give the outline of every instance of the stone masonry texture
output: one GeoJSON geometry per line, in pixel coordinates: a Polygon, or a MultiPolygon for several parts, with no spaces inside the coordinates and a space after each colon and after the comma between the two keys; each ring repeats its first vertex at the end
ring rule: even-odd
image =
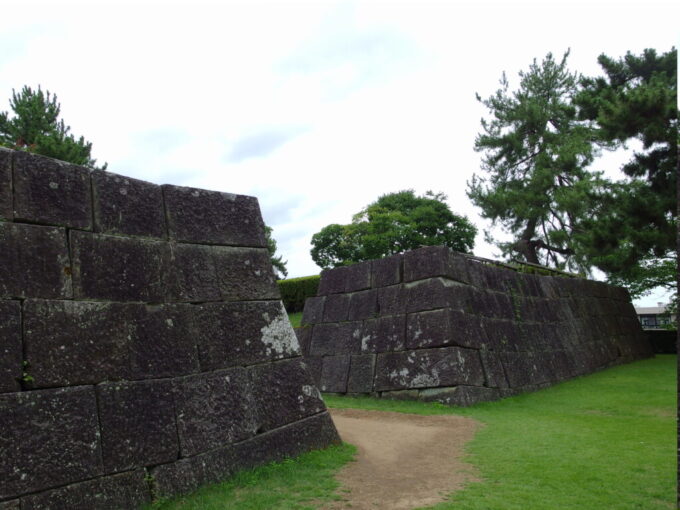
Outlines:
{"type": "MultiPolygon", "coordinates": [[[[301,346],[283,308],[267,251],[259,205],[256,198],[175,186],[161,186],[108,172],[96,171],[32,154],[0,149],[0,420],[0,509],[129,510],[147,505],[155,499],[180,495],[243,470],[341,441],[314,382],[316,366],[303,362],[301,346]]],[[[352,303],[351,313],[358,321],[346,322],[342,331],[361,324],[363,306],[378,299],[365,292],[352,303]]],[[[365,388],[366,371],[376,360],[362,359],[356,363],[355,384],[365,388]]],[[[369,291],[371,273],[363,272],[357,282],[341,291],[369,291]]],[[[337,313],[350,315],[349,303],[337,313]]],[[[303,348],[310,349],[310,335],[303,348]]]]}
{"type": "Polygon", "coordinates": [[[624,289],[593,281],[565,276],[541,276],[521,272],[435,245],[384,258],[322,272],[317,296],[306,300],[301,327],[295,331],[305,346],[304,355],[322,391],[430,401],[462,406],[538,389],[613,365],[652,356],[652,348],[642,331],[627,293],[624,289]]]}

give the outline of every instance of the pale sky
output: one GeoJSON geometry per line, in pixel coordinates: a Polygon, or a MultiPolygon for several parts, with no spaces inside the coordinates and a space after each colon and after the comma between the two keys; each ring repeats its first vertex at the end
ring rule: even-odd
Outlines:
{"type": "MultiPolygon", "coordinates": [[[[651,47],[662,53],[679,44],[679,1],[481,1],[473,2],[393,1],[333,2],[329,1],[115,2],[0,2],[0,111],[8,111],[12,89],[38,85],[58,95],[63,118],[75,134],[93,143],[93,154],[109,171],[145,180],[256,196],[292,277],[319,273],[309,254],[311,236],[330,223],[349,223],[353,215],[383,194],[408,189],[447,193],[452,211],[466,215],[479,228],[474,253],[497,259],[498,250],[484,242],[483,229],[489,227],[465,195],[466,183],[479,168],[480,155],[472,149],[485,110],[474,98],[492,95],[504,70],[513,88],[518,84],[517,72],[551,52],[559,57],[570,47],[569,68],[586,75],[598,74],[597,56],[602,53],[616,58],[651,47]]],[[[607,157],[592,166],[614,176],[623,158],[607,157]]],[[[666,297],[656,293],[635,303],[650,306],[666,297]]]]}

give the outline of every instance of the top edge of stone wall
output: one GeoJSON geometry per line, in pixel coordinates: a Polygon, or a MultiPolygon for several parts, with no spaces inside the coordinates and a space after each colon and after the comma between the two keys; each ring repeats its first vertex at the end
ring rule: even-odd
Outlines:
{"type": "Polygon", "coordinates": [[[161,185],[102,170],[95,170],[35,154],[2,148],[0,152],[0,220],[69,228],[106,234],[143,237],[189,243],[249,247],[266,247],[264,226],[258,201],[255,197],[167,184],[161,185]]]}
{"type": "Polygon", "coordinates": [[[629,302],[630,297],[626,289],[597,281],[559,276],[538,275],[520,272],[504,267],[491,265],[475,259],[463,253],[456,252],[445,246],[427,246],[401,254],[322,271],[317,297],[410,283],[431,278],[442,278],[486,290],[534,297],[557,298],[590,297],[629,302]]]}

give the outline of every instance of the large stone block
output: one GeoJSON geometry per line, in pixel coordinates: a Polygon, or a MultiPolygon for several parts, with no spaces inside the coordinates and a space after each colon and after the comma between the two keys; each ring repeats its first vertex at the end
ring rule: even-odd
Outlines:
{"type": "Polygon", "coordinates": [[[400,284],[402,281],[403,267],[403,255],[399,254],[372,261],[372,287],[377,288],[390,286],[400,284]]]}
{"type": "Polygon", "coordinates": [[[178,458],[179,449],[171,380],[149,380],[145,381],[105,383],[97,385],[103,461],[106,472],[117,472],[171,461],[178,458]]]}
{"type": "Polygon", "coordinates": [[[322,296],[320,297],[310,297],[305,300],[304,308],[301,322],[304,324],[315,324],[323,321],[324,306],[326,297],[322,296]]]}
{"type": "Polygon", "coordinates": [[[346,294],[333,294],[325,297],[325,300],[323,312],[323,322],[338,322],[347,321],[348,319],[350,300],[350,295],[346,294]]]}
{"type": "Polygon", "coordinates": [[[252,385],[252,395],[258,433],[274,429],[324,411],[325,407],[320,394],[306,366],[300,357],[292,360],[283,360],[270,364],[253,366],[249,368],[252,385]]]}
{"type": "Polygon", "coordinates": [[[133,332],[129,343],[131,371],[133,378],[153,378],[186,375],[199,371],[199,360],[194,313],[196,306],[187,304],[168,304],[151,306],[141,304],[135,306],[128,318],[133,332]]]}
{"type": "Polygon", "coordinates": [[[377,319],[364,321],[361,336],[361,353],[372,353],[396,351],[405,349],[406,335],[406,315],[397,315],[395,316],[381,317],[377,319]]]}
{"type": "Polygon", "coordinates": [[[395,285],[391,286],[378,288],[378,311],[381,316],[390,315],[402,314],[406,313],[407,296],[407,292],[402,285],[395,285]]]}
{"type": "Polygon", "coordinates": [[[13,207],[12,202],[13,198],[12,169],[12,151],[0,147],[0,219],[13,219],[13,207]]]}
{"type": "Polygon", "coordinates": [[[98,299],[120,301],[128,301],[161,302],[165,300],[168,276],[171,271],[171,256],[169,245],[165,242],[71,231],[70,234],[73,268],[74,297],[82,299],[98,299]]]}
{"type": "Polygon", "coordinates": [[[458,385],[460,386],[445,388],[431,388],[420,390],[418,395],[418,399],[426,402],[438,402],[447,405],[464,407],[473,405],[480,402],[496,400],[500,398],[501,394],[498,389],[485,387],[458,385]]]}
{"type": "Polygon", "coordinates": [[[347,388],[347,393],[369,393],[373,391],[373,382],[375,370],[375,364],[376,356],[372,354],[365,354],[361,355],[352,355],[350,361],[350,365],[348,377],[347,388]]]}
{"type": "Polygon", "coordinates": [[[249,469],[266,463],[282,460],[289,457],[294,457],[311,450],[325,448],[334,444],[340,444],[340,438],[328,412],[324,412],[277,429],[262,434],[243,442],[234,445],[234,456],[239,469],[249,469]]]}
{"type": "Polygon", "coordinates": [[[20,499],[15,499],[13,500],[0,502],[0,510],[20,510],[21,506],[21,502],[20,499]]]}
{"type": "Polygon", "coordinates": [[[114,510],[138,508],[151,502],[151,494],[145,478],[146,474],[143,469],[102,477],[28,496],[21,499],[21,510],[114,510]]]}
{"type": "Polygon", "coordinates": [[[371,261],[367,261],[347,266],[347,269],[345,273],[345,292],[354,292],[371,288],[371,261]]]}
{"type": "Polygon", "coordinates": [[[166,230],[163,197],[160,186],[144,181],[102,171],[92,171],[92,179],[95,231],[111,234],[120,234],[161,238],[166,238],[166,230]]]}
{"type": "Polygon", "coordinates": [[[6,499],[66,484],[99,475],[102,471],[101,456],[97,418],[97,407],[93,387],[77,387],[38,391],[23,392],[0,395],[0,470],[3,478],[0,484],[0,499],[6,499]]]}
{"type": "Polygon", "coordinates": [[[349,295],[350,299],[348,314],[348,318],[350,321],[355,320],[361,320],[376,317],[378,313],[377,291],[374,289],[356,292],[349,295]]]}
{"type": "Polygon", "coordinates": [[[363,327],[360,321],[353,322],[320,324],[314,326],[310,351],[311,355],[316,356],[340,354],[359,354],[361,350],[361,343],[363,327]]]}
{"type": "Polygon", "coordinates": [[[429,246],[404,253],[404,281],[408,282],[435,277],[445,277],[449,279],[464,283],[470,283],[471,279],[468,270],[469,261],[462,255],[454,252],[445,246],[429,246]]]}
{"type": "Polygon", "coordinates": [[[127,379],[130,375],[130,342],[133,332],[133,325],[129,320],[134,306],[120,303],[26,300],[24,307],[24,339],[26,358],[29,364],[28,371],[33,378],[34,387],[46,387],[66,385],[91,384],[106,380],[127,379]]]}
{"type": "Polygon", "coordinates": [[[25,298],[29,297],[50,298],[70,298],[72,294],[71,270],[66,240],[65,230],[60,228],[0,222],[0,266],[3,270],[0,274],[0,298],[25,298]]]}
{"type": "Polygon", "coordinates": [[[90,185],[90,171],[86,168],[21,151],[14,151],[14,219],[86,230],[92,230],[92,217],[90,185]]]}
{"type": "Polygon", "coordinates": [[[448,307],[449,308],[460,310],[470,310],[472,297],[474,293],[472,287],[441,278],[433,278],[422,281],[419,281],[406,284],[404,288],[407,294],[406,301],[406,311],[410,313],[448,307]]]}
{"type": "Polygon", "coordinates": [[[255,435],[257,428],[251,393],[252,389],[249,375],[246,369],[239,367],[189,376],[176,380],[176,400],[177,428],[182,456],[192,456],[214,448],[222,447],[255,435]]]}
{"type": "Polygon", "coordinates": [[[322,296],[332,294],[344,293],[345,291],[347,275],[348,275],[349,266],[343,266],[332,269],[326,269],[321,272],[319,286],[317,292],[317,296],[322,296]]]}
{"type": "Polygon", "coordinates": [[[486,382],[485,383],[486,387],[501,388],[508,388],[508,384],[499,354],[495,351],[483,349],[478,352],[480,352],[480,356],[484,370],[486,382]]]}
{"type": "Polygon", "coordinates": [[[544,353],[530,352],[503,352],[500,356],[510,388],[517,388],[550,382],[551,378],[550,367],[546,361],[549,355],[544,353]]]}
{"type": "MultiPolygon", "coordinates": [[[[232,301],[243,300],[280,299],[280,294],[272,268],[269,253],[266,248],[248,248],[214,247],[215,255],[214,259],[215,269],[218,277],[221,299],[232,301]]],[[[183,268],[191,272],[191,266],[183,268]]]]}
{"type": "Polygon", "coordinates": [[[406,343],[407,348],[412,349],[447,346],[452,345],[477,349],[490,346],[490,342],[482,325],[482,320],[477,316],[465,313],[458,310],[445,309],[417,313],[408,315],[406,343]]]}
{"type": "Polygon", "coordinates": [[[219,301],[222,296],[220,285],[220,277],[216,268],[215,259],[215,253],[220,247],[186,244],[171,244],[173,273],[170,277],[170,286],[168,294],[171,300],[196,302],[213,301],[219,301]]]}
{"type": "Polygon", "coordinates": [[[350,366],[350,355],[336,355],[323,357],[320,385],[320,389],[324,392],[341,393],[346,393],[350,366]]]}
{"type": "Polygon", "coordinates": [[[194,318],[200,361],[202,370],[211,370],[239,365],[248,365],[285,358],[299,356],[301,352],[296,336],[280,301],[251,301],[253,302],[207,303],[196,307],[194,318]]]}
{"type": "Polygon", "coordinates": [[[456,347],[441,348],[378,354],[377,358],[375,387],[376,391],[407,389],[460,385],[483,386],[484,382],[484,374],[478,352],[473,350],[456,347]]]}
{"type": "Polygon", "coordinates": [[[300,347],[301,354],[306,357],[309,356],[311,345],[313,326],[309,325],[310,326],[295,327],[294,331],[300,347]]]}
{"type": "Polygon", "coordinates": [[[255,247],[266,247],[264,227],[258,202],[255,197],[245,196],[193,188],[165,185],[162,186],[167,214],[168,227],[170,238],[178,241],[194,243],[255,247]]]}
{"type": "Polygon", "coordinates": [[[22,376],[22,336],[21,303],[18,301],[6,301],[0,300],[0,393],[11,392],[20,390],[19,380],[22,376]]]}

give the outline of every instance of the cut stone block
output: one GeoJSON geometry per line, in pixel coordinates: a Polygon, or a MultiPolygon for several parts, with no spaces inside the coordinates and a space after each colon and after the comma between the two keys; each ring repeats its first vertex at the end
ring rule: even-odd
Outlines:
{"type": "Polygon", "coordinates": [[[378,288],[378,308],[380,316],[402,314],[406,313],[406,307],[407,293],[402,285],[395,285],[393,286],[378,288]]]}
{"type": "Polygon", "coordinates": [[[300,347],[287,315],[280,301],[253,301],[251,302],[213,303],[197,305],[194,317],[196,336],[202,370],[212,370],[239,365],[248,365],[290,357],[295,357],[301,354],[300,347]]]}
{"type": "Polygon", "coordinates": [[[375,362],[376,356],[372,354],[366,354],[362,355],[351,355],[347,387],[347,392],[352,393],[369,393],[373,391],[373,381],[375,370],[375,362]]]}
{"type": "Polygon", "coordinates": [[[405,346],[406,332],[406,315],[397,315],[395,316],[381,317],[377,319],[364,321],[361,337],[361,353],[372,353],[396,351],[403,350],[405,346]]]}
{"type": "Polygon", "coordinates": [[[420,350],[378,354],[376,369],[375,389],[379,391],[462,385],[483,386],[484,382],[484,374],[478,352],[473,350],[455,347],[448,347],[436,349],[424,349],[420,350]]]}
{"type": "Polygon", "coordinates": [[[336,295],[330,295],[325,297],[323,316],[323,322],[338,322],[347,321],[348,319],[350,300],[350,295],[346,294],[338,294],[336,295]]]}
{"type": "Polygon", "coordinates": [[[345,277],[345,292],[354,292],[371,288],[371,261],[367,261],[347,266],[347,269],[345,277]]]}
{"type": "Polygon", "coordinates": [[[377,288],[390,286],[400,284],[402,281],[403,265],[403,255],[399,254],[372,261],[372,287],[377,288]]]}
{"type": "Polygon", "coordinates": [[[169,245],[164,242],[71,231],[70,238],[72,252],[74,296],[81,299],[100,299],[118,301],[126,301],[161,302],[165,300],[168,275],[171,270],[171,256],[169,245]]]}
{"type": "Polygon", "coordinates": [[[0,219],[4,219],[11,220],[13,217],[13,212],[12,197],[13,193],[12,174],[12,152],[9,150],[4,148],[0,148],[0,219]]]}
{"type": "Polygon", "coordinates": [[[458,310],[466,310],[470,309],[472,296],[474,292],[470,286],[462,284],[441,278],[433,278],[427,280],[410,283],[405,285],[404,288],[407,293],[406,304],[406,311],[410,313],[447,307],[458,310]]]}
{"type": "Polygon", "coordinates": [[[464,407],[473,405],[479,402],[497,400],[502,397],[499,390],[494,388],[461,385],[450,388],[435,388],[420,390],[418,396],[419,399],[426,402],[439,402],[446,405],[459,406],[464,407]]]}
{"type": "Polygon", "coordinates": [[[26,300],[24,307],[24,340],[29,374],[34,378],[33,385],[37,387],[48,387],[64,385],[92,384],[105,380],[129,379],[130,356],[129,351],[130,339],[133,333],[133,326],[128,319],[131,314],[133,305],[120,303],[26,300]]]}
{"type": "Polygon", "coordinates": [[[145,381],[105,383],[97,385],[103,461],[106,472],[118,472],[171,461],[178,457],[179,449],[171,380],[149,380],[145,381]]]}
{"type": "MultiPolygon", "coordinates": [[[[280,294],[272,268],[268,249],[250,248],[214,247],[215,253],[214,262],[219,284],[221,299],[230,301],[245,300],[280,299],[280,294]]],[[[192,270],[190,266],[183,269],[192,270]]]]}
{"type": "Polygon", "coordinates": [[[319,297],[311,297],[306,299],[305,302],[302,318],[302,324],[314,324],[322,322],[325,301],[326,297],[323,296],[319,297]]]}
{"type": "Polygon", "coordinates": [[[60,228],[0,222],[0,266],[2,270],[0,277],[0,298],[25,298],[30,297],[67,299],[72,297],[71,270],[66,240],[65,230],[60,228]]]}
{"type": "Polygon", "coordinates": [[[300,347],[301,354],[306,357],[308,356],[310,351],[313,327],[311,326],[305,326],[301,327],[293,328],[300,347]]]}
{"type": "Polygon", "coordinates": [[[23,358],[22,349],[22,336],[21,305],[19,301],[6,301],[0,300],[0,393],[20,391],[19,379],[22,377],[22,362],[23,358]]]}
{"type": "Polygon", "coordinates": [[[253,406],[255,410],[258,433],[274,429],[316,414],[325,410],[322,398],[301,358],[285,360],[267,365],[258,365],[249,368],[252,385],[253,406]]]}
{"type": "Polygon", "coordinates": [[[163,197],[160,186],[144,181],[127,177],[104,171],[92,171],[92,184],[94,203],[94,211],[95,231],[110,234],[121,234],[159,238],[166,238],[166,230],[163,197]]]}
{"type": "Polygon", "coordinates": [[[348,318],[350,321],[367,319],[376,317],[378,313],[377,292],[374,288],[371,290],[365,290],[349,294],[350,300],[348,314],[348,318]]]}
{"type": "Polygon", "coordinates": [[[483,349],[479,351],[485,375],[485,385],[489,387],[498,388],[508,388],[508,384],[498,352],[483,349]]]}
{"type": "Polygon", "coordinates": [[[0,452],[0,473],[4,474],[0,487],[0,498],[7,499],[96,476],[102,472],[96,402],[93,387],[79,387],[14,393],[0,395],[0,452]]]}
{"type": "Polygon", "coordinates": [[[322,392],[343,393],[347,392],[347,385],[349,373],[350,361],[350,355],[323,356],[322,370],[321,375],[320,388],[322,392]]]}
{"type": "Polygon", "coordinates": [[[92,218],[90,184],[90,171],[86,168],[21,151],[14,151],[14,219],[38,223],[88,230],[92,230],[92,218]]]}
{"type": "Polygon", "coordinates": [[[176,400],[177,428],[182,456],[191,456],[215,448],[219,448],[255,435],[257,427],[253,407],[249,374],[244,368],[236,367],[226,370],[199,374],[182,378],[176,381],[176,400]]]}
{"type": "Polygon", "coordinates": [[[187,244],[171,244],[173,273],[170,278],[170,284],[169,295],[172,300],[198,302],[221,300],[220,277],[216,268],[215,255],[219,247],[187,244]]]}
{"type": "Polygon", "coordinates": [[[138,508],[151,502],[151,495],[145,478],[146,474],[143,469],[137,470],[94,479],[22,498],[21,506],[22,510],[55,510],[59,509],[78,510],[113,510],[138,508]]]}
{"type": "Polygon", "coordinates": [[[339,354],[359,354],[361,349],[361,343],[363,328],[361,321],[354,322],[319,324],[314,326],[310,351],[310,355],[317,356],[339,354]]]}
{"type": "Polygon", "coordinates": [[[454,252],[447,247],[443,246],[429,246],[404,253],[404,282],[410,282],[435,277],[445,277],[452,280],[463,283],[470,283],[471,279],[468,270],[469,261],[462,255],[454,252]]]}
{"type": "Polygon", "coordinates": [[[169,234],[171,239],[184,242],[249,247],[266,247],[264,227],[258,202],[255,197],[184,187],[162,185],[166,208],[169,234]]]}
{"type": "Polygon", "coordinates": [[[408,315],[406,346],[410,349],[455,345],[463,347],[468,347],[477,349],[488,346],[490,343],[482,326],[482,321],[478,316],[467,314],[457,310],[441,309],[408,315]]]}
{"type": "Polygon", "coordinates": [[[21,501],[19,499],[15,499],[15,500],[0,502],[0,510],[20,510],[21,505],[21,501]]]}
{"type": "Polygon", "coordinates": [[[326,269],[321,272],[319,286],[317,292],[317,296],[322,296],[332,294],[344,293],[345,291],[347,275],[348,275],[349,266],[344,266],[333,269],[326,269]]]}

